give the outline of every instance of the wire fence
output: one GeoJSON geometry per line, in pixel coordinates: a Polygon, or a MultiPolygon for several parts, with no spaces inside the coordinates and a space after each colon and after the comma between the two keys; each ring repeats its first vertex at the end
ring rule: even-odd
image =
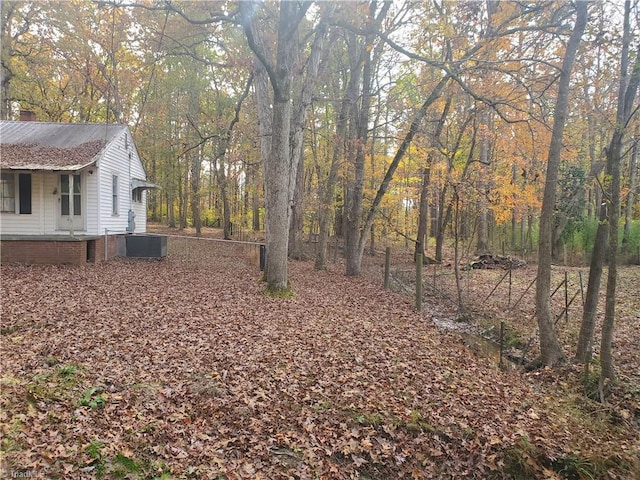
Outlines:
{"type": "Polygon", "coordinates": [[[217,266],[221,268],[230,268],[242,266],[247,266],[258,269],[262,268],[264,264],[264,245],[260,242],[248,240],[227,240],[216,238],[167,234],[167,261],[196,269],[210,269],[217,266]]]}
{"type": "MultiPolygon", "coordinates": [[[[366,252],[363,261],[363,274],[393,291],[415,298],[416,305],[447,304],[460,311],[509,319],[516,323],[526,323],[535,318],[535,283],[537,271],[534,266],[510,257],[500,257],[505,265],[495,264],[487,268],[480,262],[467,258],[459,265],[457,279],[455,266],[450,262],[421,265],[421,271],[417,272],[416,264],[410,251],[401,247],[388,247],[382,252],[366,252]],[[419,284],[417,278],[423,279],[419,284]]],[[[239,232],[234,240],[188,235],[168,234],[168,260],[197,269],[214,267],[233,268],[242,265],[258,269],[264,265],[264,242],[239,232]]],[[[585,292],[584,275],[586,268],[553,267],[552,274],[551,308],[557,324],[566,324],[571,321],[581,319],[585,292]]],[[[339,242],[329,242],[327,260],[335,266],[342,263],[344,251],[339,242]]],[[[313,259],[317,246],[311,237],[306,243],[307,258],[313,259]]]]}
{"type": "MultiPolygon", "coordinates": [[[[459,264],[457,276],[455,266],[450,262],[419,265],[413,262],[412,256],[406,250],[388,248],[378,261],[369,260],[368,274],[389,289],[413,297],[417,306],[437,302],[445,302],[462,311],[510,318],[515,322],[523,322],[535,316],[535,299],[537,267],[509,257],[498,257],[501,261],[487,267],[482,263],[467,260],[459,264]],[[420,286],[417,278],[423,279],[420,286]]],[[[581,320],[586,288],[586,268],[553,266],[552,271],[550,298],[552,312],[556,323],[567,323],[573,320],[581,320]]]]}

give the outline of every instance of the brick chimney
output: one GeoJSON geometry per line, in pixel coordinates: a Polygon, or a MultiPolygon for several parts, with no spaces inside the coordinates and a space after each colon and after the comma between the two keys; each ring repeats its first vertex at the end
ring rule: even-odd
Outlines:
{"type": "Polygon", "coordinates": [[[19,116],[20,121],[36,121],[36,116],[34,112],[29,110],[20,110],[20,118],[19,116]]]}

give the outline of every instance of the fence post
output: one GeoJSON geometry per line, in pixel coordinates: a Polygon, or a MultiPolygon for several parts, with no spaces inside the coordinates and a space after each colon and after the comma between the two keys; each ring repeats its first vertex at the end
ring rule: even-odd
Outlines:
{"type": "Polygon", "coordinates": [[[423,256],[420,252],[416,256],[416,293],[415,304],[417,312],[422,310],[422,279],[423,256]]]}
{"type": "Polygon", "coordinates": [[[260,271],[264,271],[266,259],[266,246],[263,244],[261,244],[260,247],[259,257],[259,261],[260,271]]]}
{"type": "Polygon", "coordinates": [[[390,266],[390,259],[391,249],[388,245],[385,250],[385,254],[384,275],[384,289],[388,289],[389,288],[390,266]]]}
{"type": "Polygon", "coordinates": [[[568,273],[565,269],[564,275],[565,279],[564,294],[565,292],[565,323],[569,322],[568,321],[568,311],[569,307],[568,290],[568,273]]]}
{"type": "Polygon", "coordinates": [[[584,298],[584,293],[583,282],[582,273],[583,272],[579,271],[579,275],[580,289],[581,293],[582,307],[584,308],[585,299],[584,298]]]}
{"type": "Polygon", "coordinates": [[[433,288],[435,292],[436,285],[437,269],[437,263],[434,263],[433,278],[433,288]]]}
{"type": "Polygon", "coordinates": [[[108,230],[109,229],[105,228],[105,237],[104,241],[105,261],[106,263],[108,260],[108,230]]]}
{"type": "Polygon", "coordinates": [[[512,292],[512,270],[510,266],[509,271],[509,279],[508,298],[508,307],[510,307],[510,304],[512,292]]]}
{"type": "Polygon", "coordinates": [[[503,367],[503,352],[504,346],[503,348],[504,340],[503,342],[504,336],[504,321],[500,321],[500,332],[499,353],[499,368],[502,369],[503,367]]]}

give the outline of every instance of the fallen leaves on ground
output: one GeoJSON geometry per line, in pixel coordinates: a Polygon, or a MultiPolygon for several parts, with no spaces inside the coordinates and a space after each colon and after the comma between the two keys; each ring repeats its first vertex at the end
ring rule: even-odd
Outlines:
{"type": "MultiPolygon", "coordinates": [[[[266,297],[254,259],[241,254],[201,255],[200,251],[216,249],[203,243],[187,252],[171,254],[163,261],[118,260],[82,268],[55,266],[2,266],[2,374],[1,381],[2,467],[9,472],[33,471],[45,478],[224,478],[228,479],[469,478],[508,478],[517,468],[546,479],[560,474],[552,459],[603,459],[620,464],[610,470],[622,479],[640,453],[638,431],[631,426],[633,418],[584,430],[585,424],[563,411],[553,383],[545,383],[534,374],[499,371],[489,360],[475,357],[454,333],[438,332],[427,313],[415,313],[408,298],[386,291],[365,279],[347,278],[337,272],[314,272],[310,263],[291,263],[292,299],[266,297]]],[[[587,399],[571,407],[590,418],[597,408],[587,399]]]]}

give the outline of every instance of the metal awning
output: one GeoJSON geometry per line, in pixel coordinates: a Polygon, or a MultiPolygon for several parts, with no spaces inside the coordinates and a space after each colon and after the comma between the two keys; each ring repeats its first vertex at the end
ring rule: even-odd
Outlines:
{"type": "Polygon", "coordinates": [[[161,187],[153,183],[144,180],[138,179],[132,179],[131,182],[131,188],[132,190],[137,189],[161,189],[161,187]]]}

